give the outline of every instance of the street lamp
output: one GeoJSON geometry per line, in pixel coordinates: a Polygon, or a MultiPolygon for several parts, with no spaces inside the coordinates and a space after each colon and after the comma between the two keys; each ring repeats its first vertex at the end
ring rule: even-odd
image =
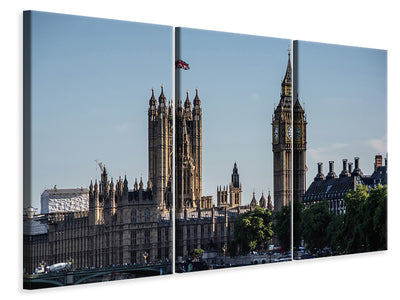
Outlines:
{"type": "Polygon", "coordinates": [[[147,262],[148,252],[147,254],[146,250],[143,255],[143,256],[145,260],[145,265],[147,262]]]}
{"type": "Polygon", "coordinates": [[[225,253],[227,249],[226,250],[226,245],[225,243],[222,249],[224,254],[224,268],[226,265],[226,258],[225,253]]]}

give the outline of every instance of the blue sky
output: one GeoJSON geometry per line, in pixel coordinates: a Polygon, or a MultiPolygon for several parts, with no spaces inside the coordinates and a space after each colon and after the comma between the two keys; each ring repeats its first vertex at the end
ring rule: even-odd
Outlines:
{"type": "Polygon", "coordinates": [[[266,197],[269,189],[273,195],[272,172],[272,132],[271,125],[274,103],[278,104],[280,97],[280,85],[286,70],[288,59],[288,50],[291,40],[281,39],[181,28],[181,59],[190,64],[190,70],[179,70],[181,78],[181,96],[185,101],[187,89],[191,102],[195,95],[195,89],[199,88],[199,97],[201,101],[203,128],[203,195],[212,195],[216,203],[216,190],[218,185],[228,185],[231,180],[233,165],[237,162],[242,189],[242,204],[249,204],[254,190],[259,201],[262,191],[266,197]]]}
{"type": "Polygon", "coordinates": [[[164,92],[168,100],[172,98],[172,27],[40,12],[33,12],[32,17],[32,205],[40,209],[40,196],[45,188],[51,188],[55,185],[60,188],[88,187],[91,179],[99,178],[100,172],[95,160],[103,162],[114,178],[126,175],[132,188],[135,178],[142,176],[147,182],[147,111],[152,87],[154,87],[156,98],[160,93],[160,85],[165,85],[164,92]]]}
{"type": "Polygon", "coordinates": [[[364,174],[370,175],[373,171],[375,155],[380,154],[386,156],[387,148],[387,52],[382,50],[298,41],[298,61],[299,101],[304,102],[308,121],[307,132],[307,165],[309,170],[307,174],[307,187],[312,182],[317,172],[317,162],[323,162],[323,169],[325,176],[329,169],[329,161],[335,161],[335,171],[338,176],[342,168],[342,158],[354,163],[354,157],[360,157],[360,167],[364,174]]]}
{"type": "MultiPolygon", "coordinates": [[[[102,161],[114,178],[126,175],[130,183],[141,176],[147,181],[148,160],[147,147],[147,110],[152,86],[158,99],[162,83],[167,100],[172,98],[172,27],[38,12],[32,14],[32,205],[40,209],[39,198],[44,189],[55,185],[59,188],[88,187],[91,178],[99,178],[99,170],[94,160],[102,161]]],[[[216,202],[216,186],[230,184],[233,162],[237,163],[243,189],[242,204],[249,204],[254,190],[258,201],[263,191],[265,195],[272,189],[272,170],[271,121],[274,105],[279,102],[280,84],[286,69],[290,40],[182,28],[181,59],[190,64],[190,70],[180,72],[183,101],[187,90],[192,101],[197,87],[203,111],[203,195],[213,195],[216,202]]],[[[329,160],[334,160],[336,173],[340,173],[343,157],[353,161],[355,156],[360,156],[360,165],[365,174],[371,174],[375,154],[387,154],[386,51],[303,42],[299,42],[299,101],[304,102],[308,120],[307,187],[316,173],[316,162],[323,162],[326,174],[329,160]]]]}

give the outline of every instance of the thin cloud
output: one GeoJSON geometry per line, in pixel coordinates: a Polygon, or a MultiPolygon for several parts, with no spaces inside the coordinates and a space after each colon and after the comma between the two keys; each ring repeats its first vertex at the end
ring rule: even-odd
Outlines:
{"type": "Polygon", "coordinates": [[[372,148],[376,151],[380,153],[386,153],[387,151],[386,137],[382,137],[381,139],[370,139],[366,141],[365,140],[365,144],[372,148]]]}

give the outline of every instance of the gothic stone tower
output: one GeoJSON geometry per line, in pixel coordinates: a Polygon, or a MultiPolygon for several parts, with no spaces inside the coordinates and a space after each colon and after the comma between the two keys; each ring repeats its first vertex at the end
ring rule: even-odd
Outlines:
{"type": "Polygon", "coordinates": [[[279,211],[283,205],[288,205],[292,197],[292,150],[293,129],[292,124],[292,71],[290,57],[290,52],[288,58],[288,63],[285,76],[281,84],[281,90],[280,101],[274,112],[272,120],[272,137],[273,143],[272,147],[273,153],[273,173],[274,195],[274,210],[279,211]]]}
{"type": "Polygon", "coordinates": [[[239,177],[238,170],[236,162],[235,161],[231,180],[231,183],[229,187],[230,199],[230,206],[233,207],[241,206],[241,198],[242,186],[240,182],[239,181],[239,177]]]}
{"type": "Polygon", "coordinates": [[[165,209],[170,207],[173,205],[168,200],[172,191],[172,148],[173,126],[172,105],[171,101],[167,107],[165,95],[164,97],[163,86],[161,86],[161,93],[157,102],[154,96],[154,89],[152,89],[152,95],[149,101],[148,118],[148,149],[149,179],[149,183],[152,188],[154,194],[153,195],[157,201],[159,209],[165,209]]]}
{"type": "Polygon", "coordinates": [[[239,175],[237,165],[235,161],[231,178],[231,182],[228,190],[228,186],[221,187],[221,186],[217,187],[217,206],[220,207],[236,207],[241,206],[241,200],[242,186],[239,180],[239,175]],[[229,193],[229,204],[228,201],[228,191],[229,193]]]}
{"type": "Polygon", "coordinates": [[[191,107],[191,103],[189,99],[189,91],[187,95],[183,108],[180,100],[176,109],[176,131],[175,135],[176,141],[176,152],[175,156],[176,162],[175,168],[176,176],[176,210],[194,209],[200,206],[202,194],[202,111],[200,105],[200,100],[198,96],[198,89],[196,89],[196,94],[193,103],[193,110],[191,107]]]}
{"type": "Polygon", "coordinates": [[[293,126],[294,130],[293,151],[293,195],[294,201],[302,201],[303,196],[306,190],[306,127],[307,123],[304,109],[302,108],[297,95],[296,100],[293,109],[293,126]]]}

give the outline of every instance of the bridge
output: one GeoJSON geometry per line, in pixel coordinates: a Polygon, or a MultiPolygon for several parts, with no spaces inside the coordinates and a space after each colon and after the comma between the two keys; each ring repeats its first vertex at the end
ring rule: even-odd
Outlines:
{"type": "Polygon", "coordinates": [[[107,281],[143,277],[150,276],[171,274],[171,263],[156,263],[152,264],[136,264],[106,267],[82,269],[82,270],[50,272],[43,274],[24,275],[24,288],[29,289],[33,289],[80,284],[87,283],[107,281]]]}

